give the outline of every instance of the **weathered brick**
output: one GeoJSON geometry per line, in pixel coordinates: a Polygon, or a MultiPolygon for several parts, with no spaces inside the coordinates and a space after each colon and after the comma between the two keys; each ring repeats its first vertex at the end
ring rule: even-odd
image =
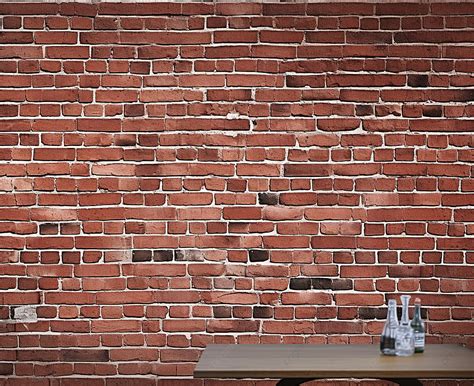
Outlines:
{"type": "Polygon", "coordinates": [[[364,319],[386,319],[387,315],[387,310],[388,309],[384,308],[361,307],[359,309],[358,315],[359,313],[359,318],[364,319]]]}
{"type": "Polygon", "coordinates": [[[311,289],[311,285],[312,281],[310,278],[290,278],[289,288],[295,290],[307,290],[311,289]]]}
{"type": "Polygon", "coordinates": [[[268,318],[272,318],[274,313],[272,307],[261,306],[257,306],[253,308],[253,317],[256,318],[262,318],[266,319],[268,318]]]}
{"type": "Polygon", "coordinates": [[[203,252],[204,251],[196,250],[175,250],[174,252],[174,256],[175,260],[180,261],[187,261],[185,260],[192,261],[200,261],[204,260],[205,256],[203,252]]]}
{"type": "Polygon", "coordinates": [[[429,83],[428,75],[408,75],[408,86],[415,87],[428,87],[429,83]]]}
{"type": "Polygon", "coordinates": [[[0,364],[0,375],[9,376],[9,375],[13,375],[14,370],[13,363],[4,363],[0,364]]]}
{"type": "Polygon", "coordinates": [[[153,261],[172,261],[173,259],[173,254],[174,256],[173,250],[154,250],[153,253],[153,261]]]}
{"type": "Polygon", "coordinates": [[[315,278],[311,279],[311,285],[313,289],[331,289],[332,285],[332,279],[328,278],[315,278]]]}
{"type": "Polygon", "coordinates": [[[81,349],[62,349],[60,352],[60,360],[66,362],[109,362],[109,350],[81,349]]]}
{"type": "Polygon", "coordinates": [[[266,205],[277,205],[279,201],[279,197],[278,194],[272,193],[259,193],[258,197],[259,203],[259,204],[266,205]]]}
{"type": "Polygon", "coordinates": [[[473,82],[472,3],[389,4],[381,1],[373,3],[180,3],[1,3],[0,66],[0,290],[3,359],[0,374],[13,382],[43,383],[54,377],[71,383],[118,384],[156,383],[150,375],[178,384],[189,378],[204,347],[212,343],[330,343],[376,343],[386,315],[386,301],[407,293],[421,298],[428,342],[472,345],[473,212],[472,151],[473,82]],[[22,316],[21,323],[13,323],[11,310],[22,316]]]}
{"type": "Polygon", "coordinates": [[[214,306],[213,309],[213,316],[216,318],[231,318],[232,314],[232,310],[231,307],[223,306],[214,306]]]}
{"type": "Polygon", "coordinates": [[[249,256],[249,261],[252,262],[260,262],[265,261],[269,259],[269,252],[266,250],[255,250],[251,249],[253,250],[249,250],[248,254],[249,256]]]}
{"type": "Polygon", "coordinates": [[[135,262],[140,262],[151,261],[152,259],[152,251],[150,250],[134,250],[132,254],[132,261],[135,262]]]}

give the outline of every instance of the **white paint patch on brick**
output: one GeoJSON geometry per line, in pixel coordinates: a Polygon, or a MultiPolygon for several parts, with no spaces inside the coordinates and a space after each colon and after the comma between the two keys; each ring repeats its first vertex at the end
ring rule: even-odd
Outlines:
{"type": "Polygon", "coordinates": [[[19,323],[30,323],[37,322],[37,307],[28,305],[26,306],[21,306],[13,308],[12,322],[19,323]]]}

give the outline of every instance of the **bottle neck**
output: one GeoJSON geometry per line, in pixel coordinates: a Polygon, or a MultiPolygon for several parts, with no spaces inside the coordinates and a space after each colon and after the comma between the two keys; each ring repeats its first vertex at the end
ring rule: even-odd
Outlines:
{"type": "Polygon", "coordinates": [[[402,313],[401,324],[409,324],[409,312],[408,301],[404,301],[403,304],[402,313]]]}
{"type": "Polygon", "coordinates": [[[398,325],[398,320],[396,310],[396,305],[394,304],[395,305],[390,304],[388,308],[388,312],[387,319],[388,320],[390,324],[394,324],[398,325]]]}
{"type": "Polygon", "coordinates": [[[415,308],[414,319],[419,320],[421,320],[421,306],[419,304],[415,304],[415,308]]]}

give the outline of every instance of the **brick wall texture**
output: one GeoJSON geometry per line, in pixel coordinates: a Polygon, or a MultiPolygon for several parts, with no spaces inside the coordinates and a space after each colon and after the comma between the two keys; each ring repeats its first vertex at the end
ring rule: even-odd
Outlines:
{"type": "Polygon", "coordinates": [[[473,193],[474,3],[333,3],[162,3],[156,4],[0,3],[0,192],[0,385],[68,385],[169,384],[214,385],[216,381],[189,380],[201,352],[208,343],[315,343],[346,344],[377,343],[386,313],[386,301],[406,293],[421,299],[427,324],[427,342],[474,344],[474,197],[473,193]],[[10,317],[20,305],[37,312],[37,321],[15,323],[10,317]]]}

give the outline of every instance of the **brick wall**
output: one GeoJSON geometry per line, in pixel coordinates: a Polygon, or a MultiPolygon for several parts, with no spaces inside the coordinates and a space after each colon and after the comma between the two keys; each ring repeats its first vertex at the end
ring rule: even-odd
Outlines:
{"type": "Polygon", "coordinates": [[[428,343],[474,343],[474,312],[473,136],[474,3],[388,4],[259,4],[197,3],[125,4],[22,4],[0,4],[3,29],[0,33],[0,233],[0,373],[15,384],[46,384],[51,376],[55,385],[80,376],[106,384],[131,384],[133,378],[148,378],[153,385],[158,377],[189,378],[203,347],[210,343],[377,343],[386,313],[385,302],[404,292],[421,298],[427,320],[428,343]]]}

